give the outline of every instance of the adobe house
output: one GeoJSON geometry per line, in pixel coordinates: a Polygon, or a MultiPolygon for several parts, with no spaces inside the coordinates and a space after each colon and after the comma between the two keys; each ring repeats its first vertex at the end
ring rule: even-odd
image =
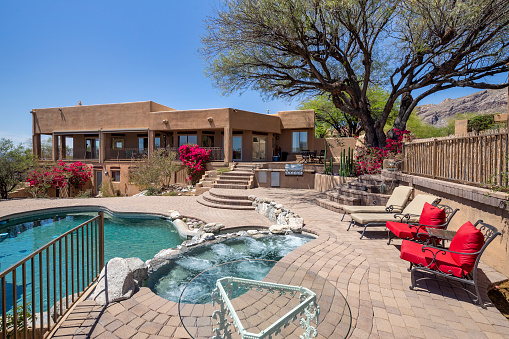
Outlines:
{"type": "Polygon", "coordinates": [[[93,182],[96,193],[103,179],[112,179],[116,188],[123,194],[130,195],[136,193],[136,189],[128,183],[128,171],[130,166],[144,155],[148,156],[159,148],[177,151],[180,146],[187,143],[196,144],[211,150],[211,160],[217,165],[225,166],[234,161],[273,161],[273,155],[287,155],[287,160],[294,160],[302,150],[323,150],[323,141],[315,140],[314,121],[314,110],[286,111],[280,112],[276,115],[262,114],[229,108],[192,110],[178,110],[150,101],[139,102],[97,105],[80,105],[69,107],[35,109],[31,111],[33,119],[33,151],[35,156],[41,157],[41,135],[52,135],[52,158],[47,160],[56,161],[60,159],[82,161],[92,166],[94,170],[93,182]],[[67,153],[71,148],[72,154],[67,153]]]}

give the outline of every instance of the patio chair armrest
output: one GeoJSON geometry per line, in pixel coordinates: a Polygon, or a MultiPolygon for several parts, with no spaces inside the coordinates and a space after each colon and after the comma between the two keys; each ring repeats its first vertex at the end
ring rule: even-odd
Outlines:
{"type": "Polygon", "coordinates": [[[408,213],[406,214],[400,213],[396,213],[395,215],[394,213],[394,218],[397,219],[399,218],[401,223],[409,223],[410,218],[416,216],[414,217],[418,217],[421,215],[412,214],[408,213]]]}
{"type": "Polygon", "coordinates": [[[386,207],[386,212],[389,213],[393,213],[394,208],[399,208],[403,209],[403,206],[395,205],[388,205],[390,206],[386,207]]]}
{"type": "Polygon", "coordinates": [[[434,261],[436,256],[439,252],[443,252],[444,256],[446,252],[458,254],[467,255],[477,255],[481,253],[482,251],[483,250],[478,250],[480,251],[470,253],[466,252],[451,251],[450,249],[446,248],[441,248],[434,246],[428,245],[426,245],[422,247],[422,252],[429,251],[433,252],[431,249],[439,250],[433,254],[433,261],[434,261]]]}

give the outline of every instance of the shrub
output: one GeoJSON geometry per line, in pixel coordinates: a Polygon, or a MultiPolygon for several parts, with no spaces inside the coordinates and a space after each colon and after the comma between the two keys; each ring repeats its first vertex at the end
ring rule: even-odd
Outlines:
{"type": "Polygon", "coordinates": [[[404,140],[410,138],[410,131],[395,129],[396,134],[399,138],[397,140],[387,139],[386,144],[384,148],[366,146],[366,145],[356,147],[357,155],[357,162],[356,173],[357,175],[368,174],[376,174],[381,173],[384,158],[385,159],[395,157],[402,152],[402,144],[404,140]]]}
{"type": "Polygon", "coordinates": [[[494,115],[496,114],[485,114],[483,115],[478,115],[471,117],[468,121],[467,128],[468,132],[474,131],[477,132],[501,127],[500,123],[495,122],[494,115]]]}
{"type": "Polygon", "coordinates": [[[173,173],[177,172],[180,168],[175,162],[176,156],[175,152],[169,152],[164,149],[158,149],[150,157],[144,156],[142,160],[137,163],[136,167],[131,168],[129,172],[129,180],[143,190],[153,189],[158,191],[162,188],[169,186],[173,173]]]}
{"type": "Polygon", "coordinates": [[[30,185],[29,192],[35,197],[46,197],[49,188],[63,188],[69,185],[73,186],[75,188],[81,188],[92,178],[92,171],[86,164],[79,162],[72,163],[68,165],[61,160],[56,165],[50,166],[38,166],[28,174],[27,181],[30,185]]]}
{"type": "Polygon", "coordinates": [[[210,154],[210,150],[206,150],[201,148],[197,145],[191,145],[187,144],[183,145],[179,148],[180,158],[183,165],[186,169],[188,176],[186,180],[194,184],[198,182],[201,177],[204,173],[206,169],[205,165],[209,158],[210,154]]]}

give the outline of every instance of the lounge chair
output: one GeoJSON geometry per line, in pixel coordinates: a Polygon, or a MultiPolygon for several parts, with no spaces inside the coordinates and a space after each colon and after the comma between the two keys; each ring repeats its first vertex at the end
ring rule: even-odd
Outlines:
{"type": "Polygon", "coordinates": [[[435,206],[425,203],[425,204],[418,223],[401,223],[393,221],[387,221],[386,226],[388,230],[388,245],[389,245],[394,234],[397,238],[426,242],[430,239],[430,237],[426,229],[427,228],[447,229],[451,219],[459,209],[453,209],[446,205],[439,205],[435,206]]]}
{"type": "Polygon", "coordinates": [[[441,199],[435,196],[429,195],[419,194],[405,207],[401,213],[354,213],[350,215],[352,219],[347,230],[348,231],[352,226],[357,224],[364,228],[360,238],[362,239],[367,228],[371,226],[385,226],[387,221],[396,221],[408,223],[414,223],[418,222],[421,213],[426,202],[435,205],[439,203],[441,199]]]}
{"type": "Polygon", "coordinates": [[[398,213],[402,211],[406,205],[411,194],[414,188],[407,186],[399,186],[394,189],[392,194],[387,202],[385,206],[380,205],[376,206],[343,206],[344,213],[341,220],[342,222],[347,212],[348,214],[356,213],[398,213]]]}
{"type": "Polygon", "coordinates": [[[469,221],[461,226],[452,239],[448,249],[430,246],[421,244],[407,240],[403,240],[401,251],[401,258],[410,262],[411,270],[411,290],[415,288],[417,281],[428,279],[436,279],[442,277],[461,282],[461,286],[457,286],[473,296],[473,300],[486,309],[486,305],[482,302],[477,280],[477,270],[478,264],[483,253],[486,248],[493,240],[497,236],[501,234],[495,227],[484,223],[480,220],[473,225],[469,221]],[[475,286],[475,294],[463,287],[466,284],[475,286]],[[424,277],[416,279],[415,272],[427,273],[424,277]]]}

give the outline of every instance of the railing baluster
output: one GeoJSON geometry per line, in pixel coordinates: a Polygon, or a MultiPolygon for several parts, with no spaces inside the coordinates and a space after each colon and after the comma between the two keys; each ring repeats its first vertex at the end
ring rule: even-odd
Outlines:
{"type": "MultiPolygon", "coordinates": [[[[57,278],[56,274],[57,270],[56,263],[56,246],[54,242],[52,246],[53,258],[53,299],[54,317],[55,321],[57,318],[57,278]]],[[[49,308],[47,313],[51,313],[49,308]]]]}
{"type": "Polygon", "coordinates": [[[65,287],[66,305],[66,309],[69,309],[69,291],[68,286],[69,288],[68,275],[68,236],[65,236],[65,287]]]}
{"type": "Polygon", "coordinates": [[[86,231],[86,252],[87,262],[86,266],[87,276],[87,287],[90,283],[90,273],[89,266],[90,262],[89,249],[89,232],[88,228],[89,224],[87,223],[85,227],[86,231]]]}
{"type": "Polygon", "coordinates": [[[50,306],[51,300],[51,296],[50,285],[51,287],[50,280],[50,255],[49,251],[50,249],[49,246],[46,250],[46,268],[47,288],[47,328],[49,332],[51,328],[51,318],[50,311],[51,307],[50,306]]]}
{"type": "Polygon", "coordinates": [[[81,230],[82,232],[81,236],[82,246],[82,252],[81,250],[82,258],[82,266],[81,264],[82,270],[82,288],[85,289],[85,254],[84,235],[84,230],[82,226],[81,230]]]}
{"type": "Polygon", "coordinates": [[[80,296],[80,257],[79,255],[80,251],[79,230],[80,229],[76,230],[76,283],[77,287],[78,299],[80,296]]]}
{"type": "Polygon", "coordinates": [[[6,320],[7,322],[6,315],[6,307],[7,309],[6,302],[6,278],[4,275],[1,279],[1,286],[2,296],[1,300],[2,306],[2,339],[6,339],[7,333],[7,327],[6,320]]]}
{"type": "Polygon", "coordinates": [[[60,303],[59,301],[60,311],[60,315],[64,314],[63,313],[63,309],[62,284],[63,277],[62,272],[62,243],[61,238],[58,243],[59,245],[59,256],[58,260],[59,272],[59,297],[60,303]]]}
{"type": "Polygon", "coordinates": [[[16,270],[15,268],[12,272],[12,276],[13,296],[13,337],[17,339],[17,323],[18,319],[17,308],[17,287],[16,270]]]}
{"type": "Polygon", "coordinates": [[[37,255],[39,255],[39,297],[40,301],[39,305],[40,311],[39,315],[40,321],[40,325],[41,337],[42,335],[44,326],[43,321],[44,316],[43,311],[43,290],[44,292],[43,285],[43,260],[42,255],[43,257],[43,252],[41,252],[37,255]]]}
{"type": "Polygon", "coordinates": [[[35,339],[36,326],[35,311],[36,311],[35,304],[36,306],[35,299],[35,257],[31,257],[31,280],[32,286],[31,290],[32,298],[32,304],[31,309],[32,307],[32,339],[35,339]]]}
{"type": "Polygon", "coordinates": [[[27,338],[27,312],[26,283],[26,264],[25,261],[22,265],[22,276],[23,296],[23,338],[27,338]]]}

